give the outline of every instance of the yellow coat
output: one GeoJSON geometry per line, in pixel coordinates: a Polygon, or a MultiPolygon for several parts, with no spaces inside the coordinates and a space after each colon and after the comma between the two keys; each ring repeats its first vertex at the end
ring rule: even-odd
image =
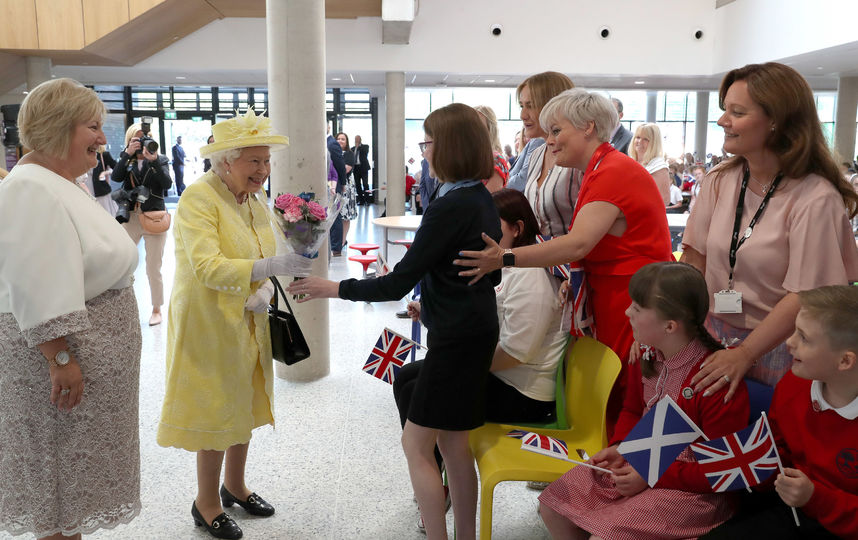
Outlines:
{"type": "Polygon", "coordinates": [[[157,437],[158,444],[196,451],[201,449],[224,450],[232,445],[249,442],[253,428],[273,422],[273,368],[267,315],[244,310],[245,301],[263,282],[250,282],[253,262],[259,258],[273,256],[276,248],[267,206],[252,195],[245,204],[238,205],[233,195],[212,170],[183,191],[173,222],[176,256],[175,276],[169,307],[166,368],[166,390],[157,437]]]}

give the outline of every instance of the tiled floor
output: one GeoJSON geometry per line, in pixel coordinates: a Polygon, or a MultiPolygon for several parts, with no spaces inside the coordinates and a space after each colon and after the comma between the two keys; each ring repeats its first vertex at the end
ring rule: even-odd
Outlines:
{"type": "MultiPolygon", "coordinates": [[[[384,326],[410,336],[410,322],[393,316],[404,305],[399,302],[372,304],[330,300],[331,350],[330,375],[311,383],[292,383],[278,378],[275,383],[276,430],[266,426],[253,432],[247,471],[248,485],[277,507],[275,516],[264,519],[254,518],[234,506],[231,512],[249,539],[345,539],[394,540],[426,537],[416,530],[417,508],[413,501],[406,463],[399,442],[401,432],[390,386],[363,373],[360,368],[384,326]]],[[[189,512],[195,493],[195,454],[176,449],[159,448],[154,439],[164,390],[164,355],[167,326],[147,327],[150,304],[141,242],[141,263],[135,276],[143,333],[140,408],[143,513],[131,523],[87,537],[95,539],[204,539],[209,535],[194,526],[189,512]]],[[[495,490],[494,539],[548,539],[547,533],[536,513],[536,494],[521,483],[501,483],[495,490]]],[[[380,207],[359,207],[361,214],[352,225],[348,241],[381,243],[384,233],[370,223],[380,207]]],[[[361,276],[360,264],[348,261],[345,255],[331,260],[330,279],[361,276]]],[[[167,299],[172,281],[174,258],[171,238],[165,253],[164,274],[167,299]]],[[[390,257],[394,263],[405,249],[391,245],[390,257]]],[[[452,512],[448,513],[448,527],[452,538],[452,512]]],[[[391,239],[402,237],[391,231],[391,239]]]]}

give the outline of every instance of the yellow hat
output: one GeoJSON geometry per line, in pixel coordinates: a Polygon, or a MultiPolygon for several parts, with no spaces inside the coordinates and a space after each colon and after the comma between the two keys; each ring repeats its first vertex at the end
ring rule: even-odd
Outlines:
{"type": "Polygon", "coordinates": [[[272,134],[271,119],[264,116],[257,116],[251,107],[244,115],[237,115],[233,118],[222,121],[212,126],[212,131],[214,142],[200,148],[200,154],[204,157],[223,150],[260,146],[267,146],[274,150],[281,149],[289,144],[288,137],[272,134]]]}

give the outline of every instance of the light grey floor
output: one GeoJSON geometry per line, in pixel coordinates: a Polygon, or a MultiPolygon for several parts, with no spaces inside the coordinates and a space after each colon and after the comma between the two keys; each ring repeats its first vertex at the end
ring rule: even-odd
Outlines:
{"type": "MultiPolygon", "coordinates": [[[[265,427],[256,430],[250,445],[247,474],[248,486],[276,506],[276,515],[263,519],[252,517],[236,506],[229,512],[243,529],[245,539],[418,539],[426,537],[416,530],[417,512],[399,439],[401,432],[390,386],[360,370],[384,326],[410,336],[410,322],[393,316],[404,305],[399,302],[372,304],[330,300],[331,345],[330,376],[306,384],[275,380],[275,428],[265,427]]],[[[167,323],[151,328],[147,324],[151,306],[141,243],[140,265],[134,278],[143,329],[143,348],[140,393],[140,420],[143,511],[131,524],[97,532],[88,539],[210,539],[202,528],[195,528],[189,512],[195,493],[195,454],[176,449],[159,448],[154,439],[164,390],[164,357],[167,323]]],[[[544,539],[549,537],[536,512],[538,493],[527,489],[523,483],[502,483],[495,489],[494,539],[544,539]]],[[[359,207],[361,214],[352,224],[348,242],[383,242],[383,232],[370,223],[381,207],[359,207]]],[[[345,249],[342,257],[331,259],[330,279],[361,277],[361,265],[348,261],[345,249]]],[[[166,247],[163,271],[168,299],[174,268],[172,237],[166,247]]],[[[391,263],[401,258],[405,248],[390,246],[391,263]]],[[[448,528],[453,539],[452,510],[448,515],[448,528]]],[[[391,231],[391,239],[404,237],[391,231]]]]}

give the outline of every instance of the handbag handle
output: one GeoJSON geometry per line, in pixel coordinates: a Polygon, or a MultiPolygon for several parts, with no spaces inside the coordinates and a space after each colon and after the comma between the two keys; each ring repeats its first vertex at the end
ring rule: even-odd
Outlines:
{"type": "Polygon", "coordinates": [[[286,294],[284,290],[279,282],[276,277],[270,275],[270,279],[273,283],[276,289],[274,297],[274,304],[273,306],[276,311],[278,308],[278,296],[282,295],[288,312],[294,316],[294,313],[288,301],[286,294]],[[276,293],[279,292],[279,295],[276,293]]]}

